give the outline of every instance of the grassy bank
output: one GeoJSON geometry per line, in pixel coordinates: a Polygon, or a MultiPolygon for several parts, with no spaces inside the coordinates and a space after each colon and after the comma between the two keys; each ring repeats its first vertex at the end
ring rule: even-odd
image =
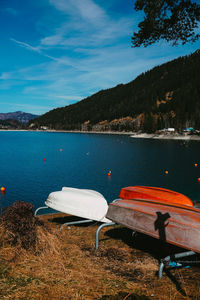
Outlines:
{"type": "Polygon", "coordinates": [[[69,220],[73,217],[57,214],[38,217],[44,221],[44,226],[37,226],[37,242],[34,249],[25,250],[19,243],[11,245],[6,237],[6,230],[1,225],[0,236],[0,289],[1,299],[39,299],[43,300],[91,299],[103,300],[108,299],[117,300],[144,299],[199,299],[200,293],[199,281],[200,277],[199,268],[195,267],[176,269],[164,274],[162,279],[158,279],[157,275],[158,265],[158,258],[168,254],[175,249],[168,245],[163,247],[158,241],[143,235],[138,235],[133,239],[131,230],[119,226],[104,228],[101,232],[99,250],[95,251],[95,234],[98,224],[88,226],[66,226],[59,233],[59,225],[69,220]]]}

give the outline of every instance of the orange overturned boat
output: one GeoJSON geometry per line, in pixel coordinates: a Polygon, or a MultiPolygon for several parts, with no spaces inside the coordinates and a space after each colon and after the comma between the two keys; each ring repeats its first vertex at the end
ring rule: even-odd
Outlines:
{"type": "Polygon", "coordinates": [[[179,193],[167,189],[152,187],[134,186],[130,187],[122,188],[119,196],[120,198],[109,204],[109,205],[106,217],[115,223],[123,225],[137,232],[140,232],[174,245],[187,249],[194,252],[200,253],[200,209],[195,207],[194,206],[192,201],[187,197],[179,193]]]}

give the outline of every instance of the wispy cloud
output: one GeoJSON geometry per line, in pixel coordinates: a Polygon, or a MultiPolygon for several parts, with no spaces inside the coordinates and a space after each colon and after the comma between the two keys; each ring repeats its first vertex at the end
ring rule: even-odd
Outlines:
{"type": "MultiPolygon", "coordinates": [[[[19,104],[19,103],[15,105],[18,110],[21,110],[25,112],[34,112],[34,114],[38,114],[39,115],[46,112],[47,106],[38,105],[26,104],[19,104]]],[[[50,106],[49,108],[51,109],[50,106]]]]}
{"type": "Polygon", "coordinates": [[[77,20],[80,16],[84,22],[85,21],[86,21],[96,26],[101,25],[103,21],[107,18],[107,16],[104,10],[96,4],[95,3],[95,2],[91,0],[87,0],[81,1],[83,0],[75,0],[77,1],[71,0],[66,1],[64,0],[50,0],[50,2],[55,8],[59,10],[63,13],[68,14],[76,18],[77,20]]]}
{"type": "Polygon", "coordinates": [[[39,53],[41,53],[40,49],[38,47],[34,47],[30,45],[27,43],[19,41],[13,38],[10,38],[10,40],[20,45],[20,46],[32,51],[39,53]]]}
{"type": "Polygon", "coordinates": [[[66,21],[62,23],[57,25],[53,34],[42,38],[41,41],[41,47],[59,47],[64,48],[84,46],[84,48],[86,44],[89,47],[104,47],[107,45],[111,45],[115,41],[119,40],[119,38],[124,37],[131,33],[133,29],[134,19],[129,17],[120,17],[115,19],[110,16],[101,8],[91,0],[81,1],[83,0],[71,0],[67,1],[59,0],[50,0],[50,3],[57,9],[63,13],[68,14],[69,16],[66,21]]]}
{"type": "Polygon", "coordinates": [[[11,73],[3,72],[0,77],[1,80],[6,80],[10,79],[11,75],[9,74],[11,73]]]}
{"type": "Polygon", "coordinates": [[[17,40],[13,38],[11,38],[9,39],[22,47],[27,49],[28,50],[35,52],[41,55],[49,58],[53,60],[57,60],[58,59],[54,57],[44,53],[41,51],[40,46],[38,46],[34,47],[27,43],[20,41],[17,40]]]}
{"type": "MultiPolygon", "coordinates": [[[[67,65],[71,65],[70,60],[65,57],[63,59],[62,57],[60,58],[55,57],[51,55],[49,55],[43,51],[41,46],[34,47],[27,43],[16,40],[16,39],[11,38],[9,39],[22,47],[27,49],[28,50],[35,52],[41,55],[42,56],[49,58],[49,59],[57,62],[61,64],[67,65]]],[[[8,76],[5,72],[4,76],[8,76]]],[[[0,78],[1,80],[1,76],[0,78]]]]}

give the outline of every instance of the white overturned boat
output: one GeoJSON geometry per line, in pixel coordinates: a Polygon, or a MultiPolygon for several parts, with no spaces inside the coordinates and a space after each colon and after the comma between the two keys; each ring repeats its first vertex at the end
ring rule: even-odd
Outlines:
{"type": "Polygon", "coordinates": [[[57,191],[50,193],[46,201],[45,200],[46,207],[39,207],[35,212],[35,217],[39,210],[49,208],[53,209],[57,211],[79,217],[86,219],[86,220],[71,222],[65,224],[74,224],[83,223],[91,221],[97,221],[105,223],[109,223],[113,222],[105,217],[108,209],[108,205],[106,200],[103,195],[96,191],[87,189],[80,189],[68,187],[63,187],[61,191],[57,191]]]}

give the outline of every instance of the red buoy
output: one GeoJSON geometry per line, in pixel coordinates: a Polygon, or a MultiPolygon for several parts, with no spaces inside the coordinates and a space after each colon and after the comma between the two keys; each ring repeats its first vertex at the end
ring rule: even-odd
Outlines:
{"type": "Polygon", "coordinates": [[[199,181],[197,182],[200,182],[200,178],[196,179],[199,181]]]}
{"type": "Polygon", "coordinates": [[[46,158],[44,158],[44,161],[46,161],[46,158]]]}
{"type": "Polygon", "coordinates": [[[4,193],[6,189],[4,188],[6,187],[1,187],[0,189],[2,193],[4,193]]]}

